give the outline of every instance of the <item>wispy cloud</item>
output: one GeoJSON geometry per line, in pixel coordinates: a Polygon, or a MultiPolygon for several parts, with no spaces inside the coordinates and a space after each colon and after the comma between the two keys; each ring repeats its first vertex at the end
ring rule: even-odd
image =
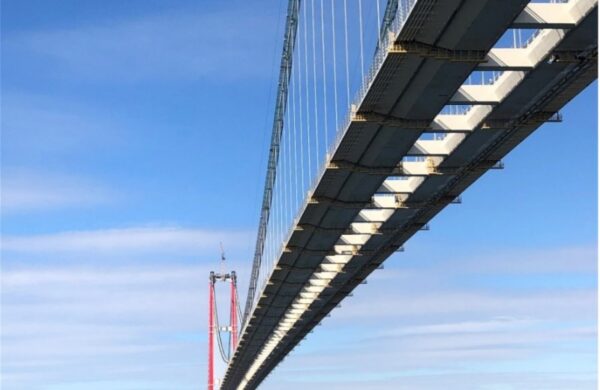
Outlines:
{"type": "MultiPolygon", "coordinates": [[[[381,308],[370,308],[373,323],[365,324],[360,317],[333,316],[303,343],[303,347],[292,353],[264,387],[268,389],[286,388],[290,389],[315,388],[359,388],[363,386],[374,389],[405,388],[433,389],[442,387],[453,388],[492,388],[529,389],[532,383],[544,384],[538,388],[562,388],[556,384],[571,376],[578,379],[568,388],[587,389],[594,382],[596,329],[593,319],[578,315],[583,306],[569,312],[562,312],[541,299],[529,299],[526,294],[521,296],[527,309],[525,314],[520,310],[511,311],[509,304],[500,308],[492,301],[492,306],[482,310],[481,306],[472,308],[468,312],[448,310],[444,313],[429,312],[425,307],[421,315],[403,313],[403,305],[407,297],[388,291],[397,296],[397,304],[388,302],[387,313],[396,313],[385,317],[380,316],[381,308]],[[492,317],[501,313],[520,313],[521,317],[492,317]],[[461,321],[465,317],[473,320],[461,321]],[[455,382],[456,387],[448,385],[455,382]]],[[[374,301],[373,294],[368,294],[363,300],[374,301]]],[[[576,301],[579,297],[569,296],[565,300],[576,301]]],[[[591,302],[585,305],[589,310],[591,302]]]]}
{"type": "Polygon", "coordinates": [[[115,124],[106,112],[101,112],[74,99],[68,99],[57,96],[18,92],[12,91],[8,92],[3,90],[3,99],[2,104],[3,152],[10,155],[18,153],[25,154],[29,158],[33,157],[31,152],[57,152],[72,151],[83,146],[93,147],[113,145],[119,141],[119,125],[115,124]]]}
{"type": "Polygon", "coordinates": [[[150,252],[171,253],[192,252],[210,248],[215,249],[220,241],[226,241],[233,247],[246,246],[251,236],[251,232],[241,231],[227,231],[192,229],[177,227],[159,227],[134,227],[130,228],[82,231],[73,231],[39,235],[15,236],[3,236],[2,241],[2,249],[9,252],[38,254],[39,253],[96,253],[108,252],[125,254],[150,252]]]}
{"type": "MultiPolygon", "coordinates": [[[[362,287],[295,350],[264,385],[265,389],[337,388],[342,389],[366,387],[375,389],[404,388],[435,389],[442,384],[459,389],[466,383],[473,383],[471,389],[504,388],[523,390],[531,388],[559,388],[568,382],[576,389],[587,389],[594,382],[596,290],[591,288],[501,291],[467,285],[461,288],[421,283],[437,271],[450,280],[465,277],[460,260],[445,260],[453,263],[443,267],[412,267],[409,277],[398,279],[383,278],[362,287]]],[[[12,266],[2,275],[3,297],[3,334],[6,381],[15,387],[38,383],[51,383],[83,387],[138,380],[141,372],[161,389],[185,388],[199,382],[204,368],[206,320],[206,274],[214,263],[186,263],[112,266],[102,263],[36,266],[32,265],[12,266]],[[175,377],[177,381],[161,384],[164,377],[175,377]]],[[[10,249],[23,255],[70,253],[77,259],[94,252],[118,253],[122,251],[134,257],[157,251],[176,251],[180,248],[197,254],[200,248],[213,250],[219,232],[173,227],[139,227],[9,238],[10,249]]],[[[586,263],[573,256],[589,256],[590,252],[582,249],[552,248],[547,253],[562,253],[547,271],[535,264],[522,272],[533,277],[538,272],[560,274],[593,272],[589,266],[567,268],[570,262],[586,263]]],[[[519,264],[518,253],[511,251],[479,258],[510,286],[513,267],[503,265],[507,258],[519,264]]],[[[250,262],[236,262],[229,265],[247,276],[250,262]]],[[[402,274],[403,267],[391,266],[379,273],[402,274]]],[[[532,257],[530,252],[524,252],[522,258],[532,257]]],[[[480,275],[473,264],[472,275],[480,275]]],[[[545,258],[540,250],[535,257],[545,258]]]]}
{"type": "Polygon", "coordinates": [[[109,162],[120,149],[132,144],[127,127],[114,118],[111,113],[80,101],[78,98],[65,98],[56,96],[12,91],[7,93],[3,88],[2,103],[2,182],[3,209],[13,211],[38,210],[47,206],[56,207],[71,204],[82,204],[97,203],[98,199],[107,195],[113,196],[115,191],[86,177],[81,177],[81,173],[86,171],[86,165],[92,155],[101,165],[109,162]],[[74,167],[78,167],[78,174],[73,174],[74,167]]]}
{"type": "Polygon", "coordinates": [[[84,178],[68,175],[20,169],[7,169],[2,169],[1,208],[2,214],[8,214],[37,211],[42,211],[71,208],[77,208],[110,204],[122,197],[118,192],[106,186],[84,178]]]}
{"type": "Polygon", "coordinates": [[[439,388],[494,389],[566,388],[581,389],[593,388],[595,381],[596,289],[588,285],[575,288],[564,288],[559,280],[575,275],[595,275],[595,247],[558,247],[535,250],[510,250],[479,255],[477,259],[465,259],[442,255],[443,260],[431,259],[424,264],[406,259],[408,252],[388,261],[389,266],[369,278],[370,283],[360,287],[312,334],[285,361],[263,386],[267,389],[286,389],[320,388],[345,389],[366,387],[372,389],[435,389],[439,388]],[[532,286],[526,289],[516,287],[515,277],[535,279],[541,275],[550,279],[543,289],[532,286]],[[489,285],[471,282],[486,276],[489,285]]]}
{"type": "MultiPolygon", "coordinates": [[[[137,380],[140,371],[149,379],[164,377],[165,370],[175,373],[171,386],[183,386],[202,369],[204,362],[201,358],[206,336],[205,321],[206,296],[204,292],[210,264],[174,265],[163,264],[143,267],[68,267],[24,268],[5,270],[2,275],[2,334],[3,386],[10,388],[32,388],[41,383],[66,383],[81,380],[81,386],[101,380],[137,380]],[[182,335],[193,335],[182,341],[182,335]]],[[[158,388],[169,388],[166,384],[158,388]]]]}
{"type": "Polygon", "coordinates": [[[471,257],[461,261],[452,261],[451,266],[460,268],[461,272],[487,275],[496,273],[518,275],[568,272],[566,273],[581,272],[594,273],[597,267],[597,248],[592,245],[581,246],[559,247],[538,249],[504,250],[499,253],[492,253],[480,255],[476,258],[471,257]]]}
{"type": "Polygon", "coordinates": [[[270,64],[270,49],[275,43],[273,36],[277,28],[265,14],[274,10],[263,7],[252,7],[241,2],[236,12],[216,10],[211,12],[201,8],[183,9],[156,15],[150,15],[124,20],[111,20],[81,27],[21,33],[4,37],[3,42],[8,53],[16,52],[43,60],[48,70],[57,69],[56,75],[105,81],[134,82],[145,80],[188,80],[217,78],[221,81],[230,81],[270,74],[265,70],[270,64]]]}
{"type": "Polygon", "coordinates": [[[465,333],[479,333],[495,331],[504,331],[522,327],[525,325],[531,325],[537,322],[530,319],[502,317],[483,321],[464,321],[449,323],[438,323],[427,325],[411,326],[405,327],[390,331],[383,332],[380,336],[395,336],[400,335],[404,336],[411,335],[425,335],[442,334],[465,333]]]}

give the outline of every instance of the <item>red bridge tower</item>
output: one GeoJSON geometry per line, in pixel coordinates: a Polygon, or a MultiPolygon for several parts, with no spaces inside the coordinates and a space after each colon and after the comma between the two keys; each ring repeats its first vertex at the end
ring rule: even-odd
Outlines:
{"type": "MultiPolygon", "coordinates": [[[[217,341],[219,352],[223,360],[227,363],[233,354],[237,346],[238,338],[239,305],[237,294],[237,279],[235,271],[228,273],[216,273],[211,270],[209,278],[209,315],[208,330],[209,334],[208,347],[208,390],[214,390],[215,386],[214,369],[214,342],[217,341]],[[215,286],[216,282],[226,282],[230,281],[230,296],[229,325],[221,326],[219,322],[215,286]],[[229,341],[226,349],[221,337],[221,333],[228,333],[229,337],[229,341]]],[[[224,263],[225,259],[223,254],[222,259],[224,263]]]]}

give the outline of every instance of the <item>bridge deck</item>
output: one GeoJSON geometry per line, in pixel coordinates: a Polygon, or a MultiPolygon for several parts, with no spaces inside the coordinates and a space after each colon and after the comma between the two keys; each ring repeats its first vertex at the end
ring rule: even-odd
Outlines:
{"type": "Polygon", "coordinates": [[[417,3],[395,39],[350,122],[325,165],[289,236],[283,252],[244,330],[223,382],[222,389],[255,388],[294,346],[378,266],[441,210],[543,123],[554,118],[555,113],[597,77],[597,2],[592,0],[580,0],[562,4],[529,4],[524,0],[488,0],[446,1],[422,0],[417,3]],[[524,49],[492,49],[496,42],[512,25],[546,27],[524,49]],[[492,85],[463,85],[473,70],[487,69],[505,70],[492,85]],[[468,105],[460,115],[440,114],[446,104],[468,105]],[[427,139],[422,136],[429,132],[441,133],[442,137],[427,139]]]}

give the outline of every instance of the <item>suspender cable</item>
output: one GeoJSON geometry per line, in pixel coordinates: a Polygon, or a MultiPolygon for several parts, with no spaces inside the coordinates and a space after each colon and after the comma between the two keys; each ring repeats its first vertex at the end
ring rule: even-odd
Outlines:
{"type": "Polygon", "coordinates": [[[364,46],[363,42],[364,36],[363,25],[362,4],[362,0],[358,0],[359,16],[359,33],[360,37],[359,42],[360,57],[361,77],[359,88],[362,88],[362,86],[364,79],[364,46]]]}
{"type": "Polygon", "coordinates": [[[325,36],[324,17],[324,13],[323,0],[320,0],[320,11],[321,33],[321,48],[323,79],[322,83],[323,95],[323,103],[324,125],[325,129],[324,136],[324,146],[325,152],[327,152],[328,146],[328,127],[327,86],[327,81],[325,45],[325,36]]]}
{"type": "Polygon", "coordinates": [[[379,24],[381,21],[380,8],[380,4],[379,0],[376,0],[376,18],[377,18],[375,26],[376,26],[376,31],[378,35],[377,47],[378,46],[379,48],[381,41],[382,37],[381,36],[379,33],[380,26],[379,24]]]}
{"type": "Polygon", "coordinates": [[[297,114],[296,101],[296,93],[297,87],[296,78],[294,77],[294,73],[298,73],[293,69],[292,77],[292,81],[293,87],[291,95],[291,99],[293,114],[293,127],[294,137],[293,141],[294,159],[294,177],[295,175],[294,191],[295,197],[294,195],[295,210],[298,206],[298,202],[299,184],[298,179],[299,181],[298,173],[300,170],[298,166],[299,162],[298,153],[298,142],[297,140],[298,134],[296,118],[297,114]]]}
{"type": "MultiPolygon", "coordinates": [[[[292,177],[293,175],[291,139],[293,137],[292,128],[292,118],[291,120],[292,112],[288,109],[288,115],[287,146],[287,154],[288,176],[288,198],[287,196],[288,209],[287,207],[288,212],[287,216],[288,220],[291,220],[291,214],[293,213],[292,194],[293,187],[292,186],[292,177]]],[[[290,95],[288,95],[288,107],[289,105],[290,95]]],[[[291,80],[293,84],[293,80],[291,79],[291,80]]]]}
{"type": "Polygon", "coordinates": [[[302,77],[302,59],[304,55],[303,46],[301,41],[302,39],[302,34],[299,35],[300,42],[298,42],[298,59],[297,65],[298,71],[298,104],[299,106],[298,115],[300,131],[300,187],[300,201],[302,201],[302,190],[304,187],[304,109],[302,93],[302,88],[304,80],[302,77]]]}
{"type": "MultiPolygon", "coordinates": [[[[292,206],[290,210],[291,214],[291,218],[293,218],[293,213],[296,208],[294,195],[297,189],[296,187],[297,169],[296,156],[297,152],[296,149],[296,112],[295,114],[293,91],[290,96],[288,104],[292,105],[292,112],[290,126],[291,132],[289,141],[290,143],[290,197],[290,203],[292,206]]],[[[294,78],[293,73],[291,79],[294,85],[294,78]]]]}
{"type": "Polygon", "coordinates": [[[272,199],[272,190],[275,180],[277,163],[279,155],[279,144],[283,127],[282,122],[283,115],[286,109],[287,94],[289,81],[287,69],[291,68],[292,64],[292,56],[296,39],[298,13],[298,9],[301,0],[289,0],[283,51],[280,68],[281,70],[278,84],[278,88],[269,156],[268,165],[260,217],[259,226],[248,293],[244,315],[244,319],[243,323],[246,324],[250,313],[254,305],[254,301],[264,246],[272,199]]]}
{"type": "Polygon", "coordinates": [[[285,128],[283,138],[283,158],[281,162],[283,169],[284,175],[285,176],[281,177],[282,183],[282,194],[281,203],[282,211],[281,215],[282,221],[282,227],[280,235],[280,243],[283,239],[283,232],[287,213],[289,206],[287,203],[287,197],[288,189],[287,184],[289,175],[288,172],[287,156],[289,152],[288,153],[287,146],[287,137],[289,129],[288,122],[289,115],[286,109],[285,128]]]}
{"type": "MultiPolygon", "coordinates": [[[[277,228],[275,237],[276,250],[274,255],[273,260],[272,266],[274,266],[277,262],[281,246],[281,234],[283,222],[283,194],[284,192],[283,187],[284,183],[282,176],[279,176],[279,182],[277,190],[278,192],[278,209],[277,228]]],[[[280,165],[283,166],[282,159],[280,159],[280,165]]],[[[272,268],[270,266],[270,271],[272,268]]]]}
{"type": "Polygon", "coordinates": [[[315,13],[315,7],[314,0],[311,0],[311,11],[312,47],[312,56],[313,78],[313,89],[314,121],[315,143],[315,166],[318,170],[319,158],[319,125],[318,121],[319,117],[319,111],[317,89],[317,72],[316,39],[315,24],[316,20],[315,13]]]}
{"type": "Polygon", "coordinates": [[[279,244],[279,232],[281,220],[281,201],[281,173],[277,178],[277,183],[275,189],[275,213],[274,228],[273,237],[274,247],[274,251],[269,269],[267,271],[267,276],[269,273],[269,271],[275,263],[278,254],[279,244]]]}
{"type": "MultiPolygon", "coordinates": [[[[281,146],[282,150],[282,155],[279,162],[280,167],[279,168],[282,174],[276,179],[280,181],[278,190],[280,193],[279,198],[280,218],[283,223],[283,214],[285,210],[286,188],[287,173],[286,160],[286,135],[288,127],[287,124],[287,109],[284,118],[284,130],[282,134],[281,146]]],[[[280,231],[277,236],[281,237],[280,231]]],[[[278,242],[281,242],[281,238],[279,238],[278,242]]]]}
{"type": "Polygon", "coordinates": [[[309,103],[309,86],[308,61],[308,57],[307,16],[307,5],[303,6],[303,11],[304,43],[304,67],[305,101],[306,117],[307,139],[307,157],[308,161],[307,168],[307,184],[310,185],[311,173],[312,162],[311,161],[311,140],[310,136],[311,128],[311,121],[309,103]]]}
{"type": "Polygon", "coordinates": [[[237,306],[236,304],[238,315],[238,319],[241,319],[242,317],[242,313],[240,303],[239,296],[237,288],[236,288],[235,292],[236,296],[236,300],[237,306]]]}
{"type": "MultiPolygon", "coordinates": [[[[282,240],[283,216],[283,200],[285,191],[284,186],[285,185],[284,176],[279,176],[278,195],[278,222],[277,229],[275,237],[276,243],[276,251],[273,262],[273,267],[277,262],[281,247],[282,240]]],[[[283,168],[283,159],[280,159],[280,164],[283,168]]]]}
{"type": "MultiPolygon", "coordinates": [[[[214,313],[215,329],[216,337],[219,349],[220,355],[223,361],[227,364],[229,363],[229,356],[224,347],[222,339],[220,330],[221,328],[219,320],[217,304],[216,298],[213,292],[213,301],[214,313]]],[[[231,334],[228,336],[231,337],[231,334]]],[[[214,284],[213,287],[214,290],[214,284]]]]}
{"type": "Polygon", "coordinates": [[[344,0],[343,5],[344,3],[344,30],[345,52],[345,60],[346,82],[346,88],[347,106],[350,106],[351,103],[350,98],[349,74],[349,65],[348,42],[348,28],[347,5],[347,0],[344,0]]]}
{"type": "MultiPolygon", "coordinates": [[[[277,240],[278,236],[278,230],[280,218],[279,219],[280,209],[279,199],[280,195],[280,180],[276,180],[276,184],[274,188],[274,217],[271,223],[272,223],[273,227],[272,232],[272,252],[265,276],[269,274],[269,269],[271,269],[274,263],[274,260],[277,254],[278,244],[277,240]]],[[[280,173],[277,178],[280,179],[281,175],[280,173]]]]}
{"type": "MultiPolygon", "coordinates": [[[[301,170],[301,180],[300,184],[301,186],[300,197],[300,201],[302,201],[302,197],[303,191],[305,187],[305,178],[304,151],[304,131],[305,125],[304,114],[305,112],[303,102],[303,92],[302,73],[302,69],[303,45],[299,43],[298,48],[298,70],[297,74],[298,78],[298,87],[299,109],[300,140],[301,170]]],[[[300,35],[300,39],[302,39],[302,35],[300,35]]]]}
{"type": "MultiPolygon", "coordinates": [[[[284,210],[285,202],[284,204],[286,191],[285,187],[286,183],[285,170],[285,153],[280,163],[282,170],[283,168],[284,175],[279,177],[280,181],[279,190],[279,206],[280,210],[279,215],[279,228],[277,234],[277,239],[278,249],[276,254],[278,257],[282,244],[282,236],[284,221],[284,216],[285,208],[284,210]]],[[[284,154],[285,152],[285,143],[283,142],[284,154]]]]}
{"type": "Polygon", "coordinates": [[[338,112],[338,95],[337,91],[338,87],[337,80],[337,66],[336,62],[337,54],[336,45],[335,22],[335,12],[334,3],[335,2],[331,1],[331,23],[332,35],[333,57],[332,55],[333,63],[333,79],[334,103],[335,125],[336,133],[339,127],[338,112]]]}

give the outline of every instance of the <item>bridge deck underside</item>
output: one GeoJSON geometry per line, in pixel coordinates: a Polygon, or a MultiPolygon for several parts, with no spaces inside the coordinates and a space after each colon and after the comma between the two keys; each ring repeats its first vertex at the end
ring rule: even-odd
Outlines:
{"type": "MultiPolygon", "coordinates": [[[[238,386],[284,314],[326,257],[354,222],[378,223],[378,233],[370,236],[351,257],[344,267],[319,295],[251,378],[245,378],[247,387],[255,388],[284,356],[346,296],[388,257],[464,190],[596,78],[597,10],[595,5],[576,27],[569,29],[553,51],[584,53],[577,61],[551,61],[551,52],[533,69],[524,73],[521,80],[495,105],[474,105],[469,114],[475,125],[465,129],[460,141],[440,162],[435,173],[415,175],[420,184],[403,199],[404,206],[390,209],[382,221],[365,214],[375,193],[381,192],[387,178],[394,175],[423,133],[431,128],[391,125],[381,121],[355,120],[351,121],[331,158],[331,164],[324,169],[309,201],[305,205],[288,240],[287,245],[245,328],[221,388],[232,389],[238,386]]],[[[442,109],[455,95],[465,80],[480,64],[474,61],[456,62],[409,53],[397,54],[390,53],[383,63],[357,111],[422,123],[433,123],[442,109]]],[[[525,0],[475,0],[457,1],[418,1],[395,42],[415,41],[446,49],[488,52],[528,4],[525,0]]]]}

